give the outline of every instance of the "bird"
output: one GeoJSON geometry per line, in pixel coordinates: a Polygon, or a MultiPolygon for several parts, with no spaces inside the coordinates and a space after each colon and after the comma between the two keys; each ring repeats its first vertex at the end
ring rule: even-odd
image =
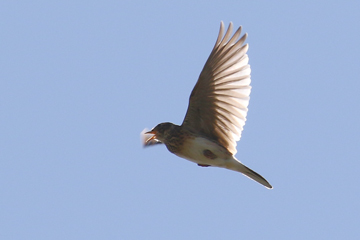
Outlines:
{"type": "Polygon", "coordinates": [[[241,25],[232,36],[233,28],[233,24],[231,21],[225,33],[224,21],[221,21],[219,33],[215,44],[206,62],[190,95],[188,108],[183,122],[180,126],[169,122],[160,123],[150,130],[144,129],[141,134],[144,148],[150,146],[157,144],[165,144],[167,148],[171,153],[195,163],[199,166],[204,167],[210,166],[224,168],[239,172],[261,184],[267,188],[272,190],[272,185],[262,176],[246,166],[238,160],[235,156],[237,152],[236,145],[240,138],[245,123],[248,110],[249,98],[251,90],[251,81],[249,59],[247,53],[249,45],[244,43],[247,37],[247,32],[240,37],[242,28],[241,25]]]}

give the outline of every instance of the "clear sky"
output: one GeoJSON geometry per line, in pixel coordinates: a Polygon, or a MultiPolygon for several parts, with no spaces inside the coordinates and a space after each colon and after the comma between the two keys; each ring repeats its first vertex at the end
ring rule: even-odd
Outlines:
{"type": "Polygon", "coordinates": [[[360,153],[360,72],[360,1],[177,1],[106,1],[1,1],[0,9],[0,239],[212,239],[360,239],[360,153]],[[216,40],[221,19],[227,25],[231,21],[248,33],[249,55],[252,72],[252,90],[247,121],[238,148],[237,158],[266,178],[275,188],[270,190],[236,172],[217,168],[203,168],[169,153],[165,147],[160,145],[143,149],[139,137],[140,131],[165,121],[181,124],[187,108],[189,95],[216,40]]]}

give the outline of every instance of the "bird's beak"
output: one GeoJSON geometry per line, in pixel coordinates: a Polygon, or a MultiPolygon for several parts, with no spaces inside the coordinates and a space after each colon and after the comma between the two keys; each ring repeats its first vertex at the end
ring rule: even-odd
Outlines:
{"type": "Polygon", "coordinates": [[[144,147],[151,146],[157,144],[161,144],[162,142],[157,139],[157,131],[153,130],[148,131],[148,129],[144,129],[140,134],[140,137],[141,143],[143,146],[144,147]]]}
{"type": "Polygon", "coordinates": [[[145,132],[145,134],[156,134],[156,131],[152,130],[145,132]]]}
{"type": "Polygon", "coordinates": [[[149,132],[144,133],[147,134],[155,134],[149,138],[145,141],[145,144],[147,144],[152,140],[156,139],[156,133],[155,133],[151,131],[149,132]]]}
{"type": "Polygon", "coordinates": [[[146,141],[143,142],[143,146],[145,147],[160,143],[161,143],[160,141],[156,139],[157,135],[156,137],[157,131],[153,130],[149,131],[148,131],[143,134],[144,138],[142,138],[146,141]],[[149,134],[153,136],[150,136],[150,137],[146,139],[146,136],[147,138],[149,134]]]}

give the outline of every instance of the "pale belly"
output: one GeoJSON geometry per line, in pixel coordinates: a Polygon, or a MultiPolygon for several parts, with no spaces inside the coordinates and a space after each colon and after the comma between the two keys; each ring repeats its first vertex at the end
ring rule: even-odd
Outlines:
{"type": "Polygon", "coordinates": [[[178,156],[199,164],[216,166],[221,167],[225,167],[230,159],[231,162],[232,157],[230,153],[225,149],[217,144],[204,138],[198,137],[199,138],[190,139],[184,142],[182,149],[184,150],[178,153],[174,153],[178,156]]]}

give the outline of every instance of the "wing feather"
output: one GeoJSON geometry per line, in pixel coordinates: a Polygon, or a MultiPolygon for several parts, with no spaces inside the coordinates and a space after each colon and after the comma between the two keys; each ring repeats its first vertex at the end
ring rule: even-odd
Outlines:
{"type": "Polygon", "coordinates": [[[219,34],[213,49],[190,96],[188,109],[184,120],[182,126],[192,131],[214,140],[226,148],[232,154],[236,154],[236,142],[240,140],[242,130],[246,120],[251,89],[250,66],[248,63],[248,44],[244,44],[248,34],[244,34],[241,38],[241,27],[232,35],[233,24],[231,22],[226,32],[223,22],[221,23],[219,34]]]}

